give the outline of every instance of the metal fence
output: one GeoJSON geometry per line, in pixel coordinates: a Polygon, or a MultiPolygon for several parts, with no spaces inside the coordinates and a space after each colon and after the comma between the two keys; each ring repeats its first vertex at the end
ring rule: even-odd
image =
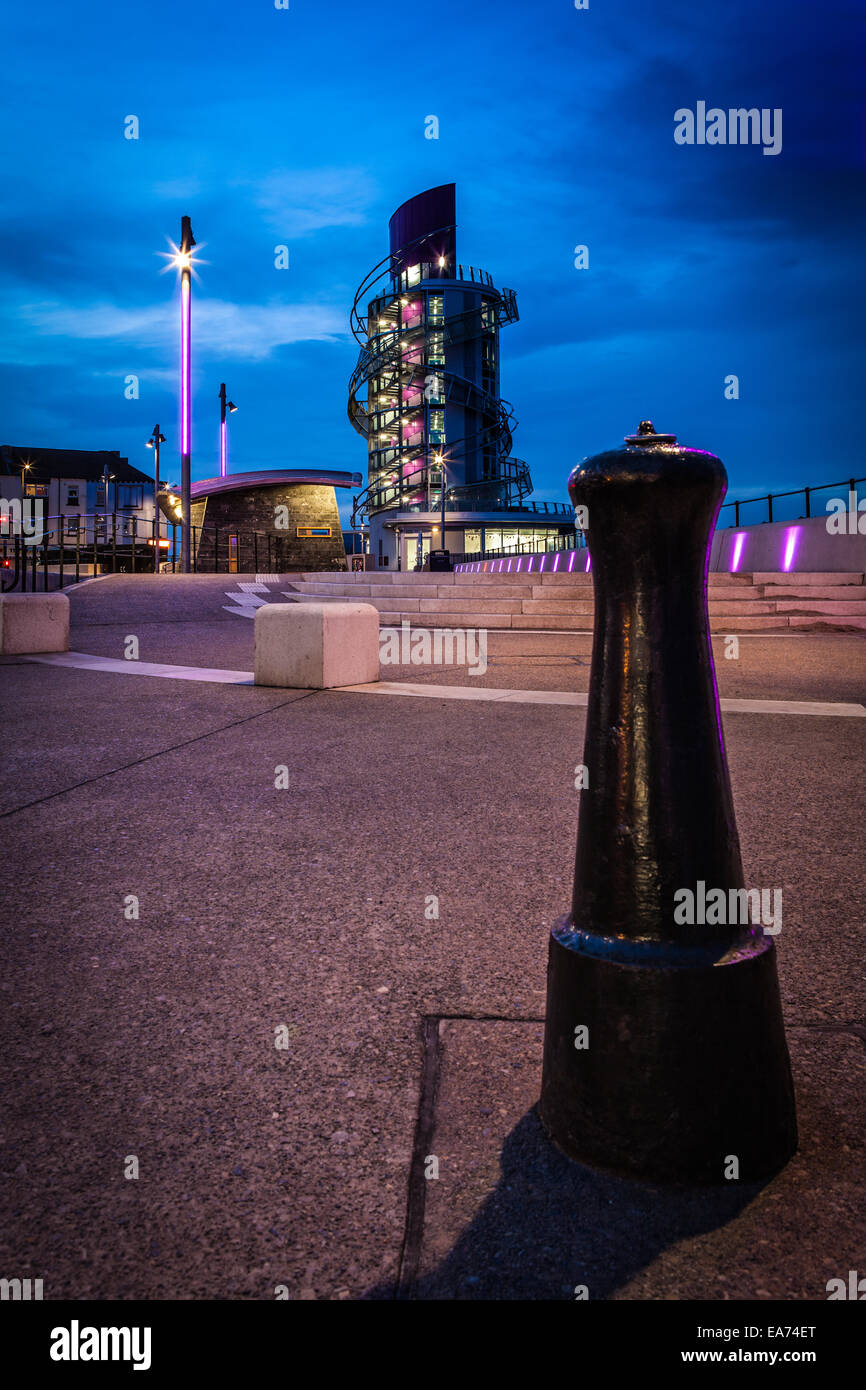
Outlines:
{"type": "MultiPolygon", "coordinates": [[[[724,503],[720,511],[718,530],[773,521],[808,519],[812,517],[817,494],[835,491],[838,496],[838,489],[846,489],[846,503],[848,490],[857,493],[858,485],[866,482],[866,478],[861,477],[824,485],[806,487],[786,492],[772,493],[751,499],[742,499],[724,503]],[[801,498],[804,510],[799,517],[780,516],[778,504],[784,499],[801,498]],[[755,506],[765,509],[766,514],[762,516],[751,515],[742,521],[744,509],[755,506]],[[733,508],[733,520],[722,520],[722,513],[733,508]]],[[[823,515],[827,508],[820,503],[816,515],[823,515]]],[[[782,510],[792,511],[797,508],[793,506],[782,510]]]]}
{"type": "MultiPolygon", "coordinates": [[[[158,518],[148,521],[119,513],[47,518],[36,535],[23,534],[21,528],[0,522],[0,592],[47,591],[67,587],[99,573],[154,573],[160,569],[172,573],[180,571],[180,525],[158,518]]],[[[193,573],[240,573],[279,572],[288,569],[288,538],[285,533],[228,527],[191,527],[191,568],[193,573]]]]}

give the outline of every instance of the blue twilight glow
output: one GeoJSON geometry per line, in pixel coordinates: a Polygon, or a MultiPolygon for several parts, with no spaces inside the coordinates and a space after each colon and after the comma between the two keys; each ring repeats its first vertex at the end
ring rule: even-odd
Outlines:
{"type": "MultiPolygon", "coordinates": [[[[364,447],[346,420],[344,392],[357,355],[346,312],[360,278],[387,253],[387,218],[406,198],[445,181],[456,182],[459,255],[517,291],[521,315],[503,343],[501,389],[519,416],[513,451],[530,464],[538,500],[564,500],[567,474],[578,459],[616,445],[643,418],[723,457],[733,499],[862,474],[860,385],[866,373],[856,287],[861,284],[864,135],[860,49],[840,38],[853,27],[851,0],[792,6],[789,0],[734,0],[722,7],[677,0],[531,6],[520,0],[474,6],[443,0],[428,14],[411,16],[393,0],[368,8],[347,0],[322,4],[148,3],[147,7],[47,0],[8,8],[4,37],[4,200],[0,214],[1,380],[6,440],[49,447],[117,449],[148,469],[143,443],[155,419],[178,418],[177,306],[159,277],[159,253],[187,213],[208,255],[198,274],[192,332],[193,477],[213,477],[221,471],[211,403],[220,380],[229,379],[245,409],[232,426],[233,471],[269,467],[365,469],[364,447]],[[699,103],[784,110],[782,152],[767,158],[759,147],[677,145],[673,112],[699,103]],[[389,72],[388,43],[412,44],[411,77],[389,72]],[[425,119],[438,117],[438,139],[425,139],[425,119]]],[[[180,438],[164,450],[163,475],[175,475],[180,438]]]]}

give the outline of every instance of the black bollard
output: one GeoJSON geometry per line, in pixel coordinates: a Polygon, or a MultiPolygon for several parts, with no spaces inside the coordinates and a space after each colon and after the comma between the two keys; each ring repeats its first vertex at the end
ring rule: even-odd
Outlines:
{"type": "Polygon", "coordinates": [[[773,937],[749,921],[692,926],[675,921],[677,890],[723,889],[727,903],[744,881],[722,733],[707,613],[707,573],[710,538],[728,484],[723,464],[713,453],[682,447],[644,421],[623,447],[589,458],[575,468],[568,483],[572,502],[586,508],[595,597],[595,621],[572,909],[552,930],[549,948],[547,1013],[540,1118],[550,1138],[573,1159],[613,1172],[654,1181],[701,1182],[749,1181],[777,1172],[798,1147],[793,1088],[781,1013],[773,937]]]}

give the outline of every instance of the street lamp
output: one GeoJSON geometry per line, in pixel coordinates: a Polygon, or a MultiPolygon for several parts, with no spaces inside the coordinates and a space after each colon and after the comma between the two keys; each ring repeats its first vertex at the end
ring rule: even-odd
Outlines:
{"type": "Polygon", "coordinates": [[[189,573],[191,566],[191,377],[191,295],[192,251],[196,244],[191,229],[190,216],[182,216],[180,245],[169,262],[180,271],[181,280],[180,400],[181,466],[181,499],[182,511],[181,534],[181,573],[189,573]]]}
{"type": "Polygon", "coordinates": [[[446,512],[446,471],[444,461],[444,457],[442,453],[438,453],[435,457],[435,461],[440,467],[441,509],[441,544],[443,551],[446,547],[445,540],[446,512]]]}
{"type": "Polygon", "coordinates": [[[146,447],[154,449],[155,456],[154,463],[154,496],[155,508],[157,504],[157,498],[160,486],[160,444],[166,441],[166,437],[161,433],[159,424],[156,424],[151,437],[146,442],[146,447]]]}
{"type": "Polygon", "coordinates": [[[225,477],[227,473],[227,429],[226,418],[227,412],[234,413],[238,408],[233,401],[227,400],[225,382],[220,385],[219,397],[221,406],[220,417],[220,439],[219,443],[220,459],[220,476],[225,477]]]}
{"type": "Polygon", "coordinates": [[[152,435],[146,442],[146,447],[154,449],[154,549],[155,553],[154,562],[155,572],[159,571],[159,504],[158,497],[160,485],[160,444],[165,441],[165,437],[160,431],[158,422],[154,427],[152,435]]]}

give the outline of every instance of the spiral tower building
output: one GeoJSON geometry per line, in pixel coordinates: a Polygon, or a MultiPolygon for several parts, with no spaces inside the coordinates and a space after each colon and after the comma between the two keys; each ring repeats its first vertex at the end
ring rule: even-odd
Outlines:
{"type": "Polygon", "coordinates": [[[353,526],[368,523],[371,555],[380,567],[414,569],[431,549],[447,548],[453,555],[526,545],[551,548],[573,532],[573,512],[564,504],[526,502],[533,487],[527,463],[512,456],[513,409],[500,395],[499,333],[519,318],[514,290],[496,288],[489,273],[457,260],[454,183],[424,191],[403,204],[390,218],[390,252],[365,278],[355,295],[350,324],[361,351],[349,385],[348,419],[368,443],[368,487],[355,499],[353,526]],[[442,488],[445,492],[445,536],[442,532],[442,488]]]}

